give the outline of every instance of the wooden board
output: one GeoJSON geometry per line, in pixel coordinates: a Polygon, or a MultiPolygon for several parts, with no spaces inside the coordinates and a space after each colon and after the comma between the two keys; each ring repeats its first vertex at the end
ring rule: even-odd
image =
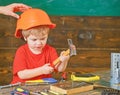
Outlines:
{"type": "Polygon", "coordinates": [[[50,90],[54,91],[59,93],[68,95],[76,93],[83,92],[91,90],[93,90],[93,84],[88,83],[84,82],[78,82],[66,81],[68,82],[63,82],[54,84],[50,86],[50,90]]]}
{"type": "MultiPolygon", "coordinates": [[[[99,17],[71,16],[51,16],[51,21],[53,21],[57,26],[56,28],[50,31],[50,34],[48,39],[48,43],[56,48],[58,53],[59,53],[64,50],[68,50],[67,38],[71,38],[76,46],[77,48],[77,55],[70,58],[66,71],[81,72],[86,72],[86,73],[106,70],[110,69],[110,56],[111,52],[120,52],[120,36],[119,38],[120,32],[120,17],[99,17]]],[[[14,38],[14,34],[16,25],[16,19],[12,17],[1,15],[0,16],[0,65],[0,73],[2,77],[1,79],[0,77],[0,85],[2,85],[9,84],[12,78],[12,68],[13,60],[15,55],[16,49],[20,46],[25,43],[23,40],[14,38]]]]}

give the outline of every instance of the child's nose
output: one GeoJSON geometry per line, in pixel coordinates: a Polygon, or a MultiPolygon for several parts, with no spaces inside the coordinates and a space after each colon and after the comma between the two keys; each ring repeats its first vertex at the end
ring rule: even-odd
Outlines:
{"type": "Polygon", "coordinates": [[[39,45],[43,44],[42,41],[38,40],[37,43],[39,45]]]}

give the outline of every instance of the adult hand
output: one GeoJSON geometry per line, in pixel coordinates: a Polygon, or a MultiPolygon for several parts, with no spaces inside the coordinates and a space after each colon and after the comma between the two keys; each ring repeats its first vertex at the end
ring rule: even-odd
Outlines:
{"type": "Polygon", "coordinates": [[[16,18],[19,18],[19,15],[14,12],[23,12],[28,9],[32,8],[31,7],[21,3],[14,3],[6,6],[0,6],[0,13],[6,15],[12,16],[16,18]]]}

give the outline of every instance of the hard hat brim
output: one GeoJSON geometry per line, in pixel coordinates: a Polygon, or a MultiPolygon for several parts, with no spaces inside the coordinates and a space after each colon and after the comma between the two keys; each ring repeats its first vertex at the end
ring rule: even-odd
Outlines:
{"type": "MultiPolygon", "coordinates": [[[[23,30],[21,29],[16,29],[15,34],[16,39],[17,38],[21,38],[22,36],[21,31],[23,30]]],[[[56,24],[51,23],[53,24],[48,25],[50,29],[54,29],[56,26],[56,24]]],[[[44,26],[42,25],[37,25],[35,26],[34,27],[40,26],[44,26]]],[[[28,28],[24,28],[24,30],[30,29],[28,28]]],[[[32,28],[31,26],[30,28],[32,28]]]]}

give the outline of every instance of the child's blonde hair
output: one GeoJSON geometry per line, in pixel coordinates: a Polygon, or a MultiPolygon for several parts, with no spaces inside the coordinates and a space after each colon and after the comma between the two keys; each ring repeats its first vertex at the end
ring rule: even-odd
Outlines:
{"type": "Polygon", "coordinates": [[[27,30],[22,30],[22,33],[23,37],[27,38],[29,35],[33,35],[37,37],[40,37],[45,35],[49,33],[49,27],[47,26],[37,26],[39,27],[35,27],[27,30]]]}

